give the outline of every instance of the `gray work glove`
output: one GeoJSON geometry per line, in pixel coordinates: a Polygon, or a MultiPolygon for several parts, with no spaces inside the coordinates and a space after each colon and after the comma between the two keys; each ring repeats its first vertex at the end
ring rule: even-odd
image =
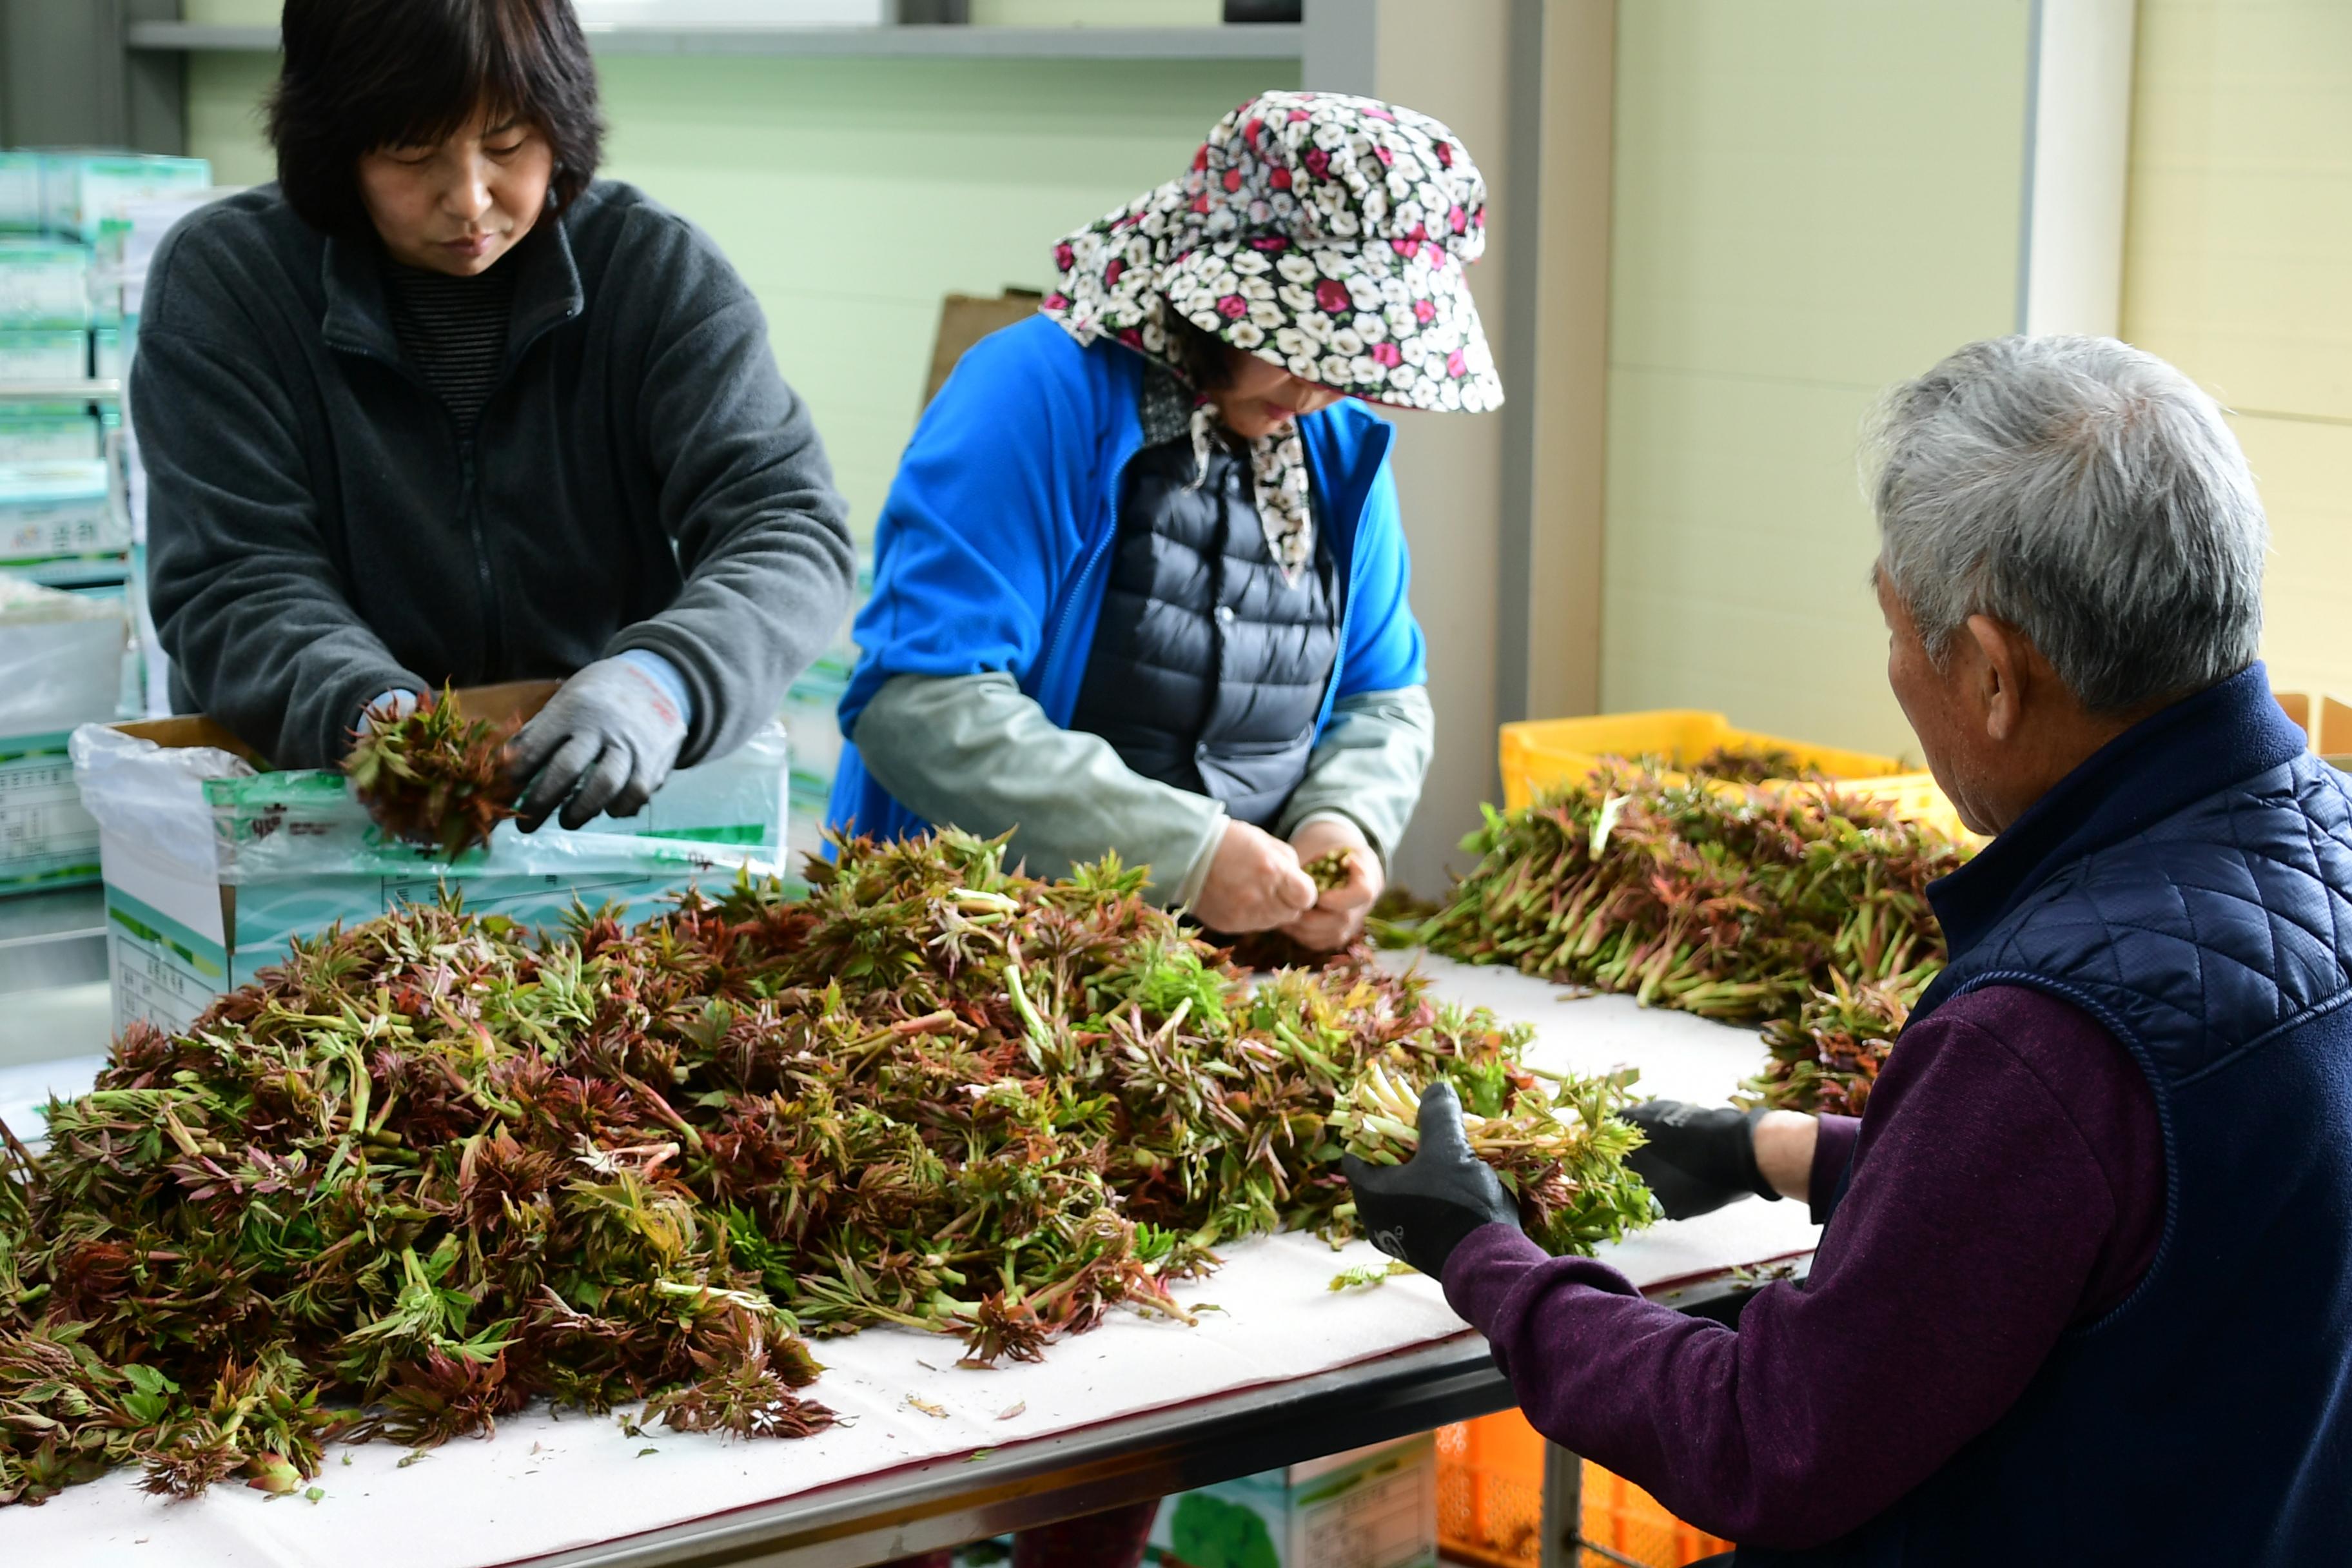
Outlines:
{"type": "Polygon", "coordinates": [[[512,777],[530,781],[517,809],[523,832],[535,831],[561,805],[561,824],[575,830],[600,815],[635,816],[666,780],[688,735],[688,718],[655,675],[624,657],[593,662],[570,679],[508,746],[507,761],[512,777]]]}
{"type": "Polygon", "coordinates": [[[1683,1219],[1707,1213],[1751,1194],[1778,1202],[1780,1196],[1764,1179],[1757,1164],[1752,1131],[1764,1110],[1744,1111],[1726,1107],[1706,1107],[1655,1099],[1619,1113],[1644,1132],[1647,1142],[1628,1157],[1627,1163],[1651,1188],[1668,1219],[1683,1219]]]}
{"type": "Polygon", "coordinates": [[[1450,1083],[1440,1080],[1423,1091],[1418,1113],[1419,1146],[1412,1160],[1394,1166],[1376,1166],[1350,1154],[1343,1159],[1343,1170],[1354,1192],[1359,1225],[1379,1250],[1442,1282],[1444,1264],[1462,1239],[1487,1224],[1520,1225],[1518,1208],[1492,1169],[1470,1151],[1457,1092],[1450,1083]]]}

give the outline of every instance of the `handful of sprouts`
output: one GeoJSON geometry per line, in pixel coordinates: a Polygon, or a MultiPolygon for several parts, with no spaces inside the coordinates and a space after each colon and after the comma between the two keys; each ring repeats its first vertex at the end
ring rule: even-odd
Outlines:
{"type": "MultiPolygon", "coordinates": [[[[1639,1129],[1614,1114],[1630,1101],[1634,1070],[1586,1079],[1547,1074],[1515,1064],[1495,1063],[1430,1073],[1452,1080],[1464,1104],[1463,1121],[1471,1151],[1496,1170],[1506,1190],[1518,1200],[1523,1228],[1549,1253],[1587,1253],[1658,1218],[1654,1197],[1623,1161],[1643,1140],[1639,1129]]],[[[1417,1121],[1423,1088],[1402,1063],[1374,1061],[1340,1095],[1328,1121],[1349,1152],[1374,1164],[1400,1164],[1412,1156],[1420,1142],[1417,1121]]]]}

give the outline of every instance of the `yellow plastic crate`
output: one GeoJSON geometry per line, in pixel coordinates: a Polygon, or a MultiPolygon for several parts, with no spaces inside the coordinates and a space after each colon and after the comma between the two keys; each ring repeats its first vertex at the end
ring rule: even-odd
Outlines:
{"type": "MultiPolygon", "coordinates": [[[[1928,772],[1907,769],[1895,758],[1832,747],[1737,728],[1723,714],[1700,710],[1662,710],[1560,720],[1517,722],[1501,726],[1499,750],[1507,807],[1517,809],[1528,805],[1538,792],[1582,780],[1601,766],[1606,758],[1662,758],[1673,765],[1686,765],[1722,747],[1789,752],[1801,766],[1833,780],[1842,794],[1883,801],[1901,815],[1962,835],[1958,816],[1928,772]]],[[[1670,770],[1662,775],[1668,783],[1685,783],[1685,775],[1670,770]]]]}

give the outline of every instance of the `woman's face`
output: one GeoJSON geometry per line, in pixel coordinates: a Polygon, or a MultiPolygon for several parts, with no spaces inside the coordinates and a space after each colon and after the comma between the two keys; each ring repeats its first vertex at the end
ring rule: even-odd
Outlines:
{"type": "Polygon", "coordinates": [[[461,277],[478,275],[496,264],[529,234],[545,205],[553,169],[552,149],[535,125],[515,119],[495,125],[479,117],[437,146],[381,148],[360,158],[358,172],[362,201],[391,257],[405,266],[461,277]]]}
{"type": "Polygon", "coordinates": [[[1255,440],[1339,401],[1342,394],[1294,375],[1284,368],[1246,351],[1223,344],[1229,383],[1214,395],[1224,425],[1243,439],[1255,440]]]}

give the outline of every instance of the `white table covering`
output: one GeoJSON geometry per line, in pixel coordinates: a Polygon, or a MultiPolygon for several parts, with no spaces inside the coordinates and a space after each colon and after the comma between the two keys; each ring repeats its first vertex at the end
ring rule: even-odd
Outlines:
{"type": "MultiPolygon", "coordinates": [[[[1327,1285],[1342,1267],[1384,1260],[1360,1241],[1337,1253],[1308,1237],[1281,1236],[1223,1248],[1225,1268],[1177,1292],[1188,1305],[1216,1304],[1195,1327],[1120,1314],[1094,1332],[1050,1347],[1044,1363],[982,1372],[957,1370],[954,1341],[887,1329],[814,1345],[827,1371],[811,1393],[845,1417],[841,1426],[808,1440],[743,1443],[656,1431],[630,1438],[616,1419],[533,1411],[503,1424],[494,1440],[453,1442],[403,1469],[401,1449],[383,1443],[332,1450],[320,1481],[324,1500],[272,1499],[232,1484],[194,1503],[145,1498],[130,1473],[71,1489],[37,1509],[0,1509],[0,1563],[300,1565],[336,1563],[467,1568],[513,1563],[790,1496],[913,1462],[951,1458],[1338,1367],[1468,1332],[1432,1281],[1414,1276],[1335,1295],[1327,1285]]],[[[1590,1071],[1638,1064],[1645,1093],[1719,1102],[1762,1058],[1756,1035],[1609,998],[1570,1001],[1527,976],[1428,961],[1444,994],[1537,1024],[1536,1063],[1590,1071]]],[[[1608,1251],[1608,1259],[1644,1287],[1811,1250],[1817,1235],[1800,1205],[1744,1202],[1691,1222],[1659,1226],[1608,1251]]],[[[35,1089],[75,1090],[64,1068],[0,1069],[0,1107],[35,1089]]],[[[97,1064],[82,1060],[80,1086],[97,1064]]]]}

